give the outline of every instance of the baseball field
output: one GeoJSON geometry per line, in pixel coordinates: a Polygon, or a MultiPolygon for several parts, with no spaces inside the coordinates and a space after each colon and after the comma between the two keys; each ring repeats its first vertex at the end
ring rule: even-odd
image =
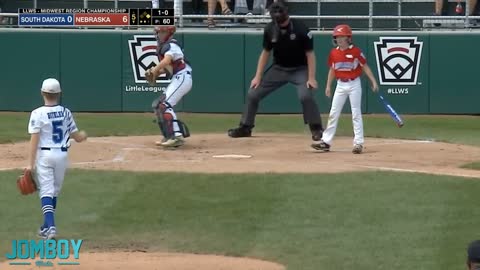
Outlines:
{"type": "MultiPolygon", "coordinates": [[[[465,269],[466,247],[469,242],[480,237],[480,116],[404,116],[405,126],[399,130],[388,115],[364,115],[366,141],[363,155],[351,154],[352,128],[349,114],[342,117],[331,153],[319,153],[310,148],[310,136],[299,115],[259,115],[253,138],[230,139],[225,132],[238,124],[239,115],[180,114],[181,119],[188,123],[192,135],[185,146],[176,150],[164,150],[153,145],[159,131],[150,114],[108,114],[80,113],[74,115],[78,126],[91,136],[85,143],[72,145],[69,151],[71,167],[67,174],[56,212],[57,235],[63,239],[83,239],[79,266],[56,266],[47,269],[183,269],[187,270],[252,269],[290,269],[307,270],[330,269],[409,269],[438,270],[465,269]]],[[[1,207],[0,254],[8,253],[14,239],[35,239],[37,229],[43,220],[38,195],[23,196],[16,190],[15,179],[27,164],[28,142],[27,128],[29,113],[0,113],[0,173],[1,207]]],[[[34,266],[10,266],[3,254],[0,258],[0,269],[39,269],[34,266]]]]}

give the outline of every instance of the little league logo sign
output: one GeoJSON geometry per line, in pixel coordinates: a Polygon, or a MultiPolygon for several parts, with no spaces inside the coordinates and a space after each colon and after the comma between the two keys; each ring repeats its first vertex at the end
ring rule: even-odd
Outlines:
{"type": "Polygon", "coordinates": [[[380,84],[385,85],[416,85],[417,81],[420,61],[422,52],[423,42],[417,41],[417,37],[380,37],[380,41],[374,42],[375,51],[380,84]]]}
{"type": "Polygon", "coordinates": [[[25,239],[21,240],[13,240],[11,244],[11,251],[5,255],[10,265],[15,266],[24,265],[31,265],[33,264],[38,267],[54,267],[54,262],[49,260],[58,259],[57,265],[61,266],[72,265],[80,265],[79,256],[80,250],[83,240],[66,239],[52,240],[28,240],[25,239]],[[33,259],[35,263],[31,263],[33,259]]]}
{"type": "MultiPolygon", "coordinates": [[[[159,63],[156,50],[157,50],[157,41],[155,37],[151,35],[135,35],[132,40],[128,41],[130,51],[130,55],[131,61],[134,77],[136,83],[148,83],[145,77],[146,70],[155,66],[159,63]]],[[[166,79],[166,75],[162,73],[157,80],[157,83],[168,83],[171,81],[166,79]]]]}

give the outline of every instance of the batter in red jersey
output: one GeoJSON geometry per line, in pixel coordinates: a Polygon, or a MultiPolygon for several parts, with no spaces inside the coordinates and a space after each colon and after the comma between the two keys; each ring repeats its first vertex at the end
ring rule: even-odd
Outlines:
{"type": "Polygon", "coordinates": [[[329,151],[336,131],[339,118],[342,110],[347,98],[350,100],[354,133],[353,148],[352,152],[359,155],[363,150],[364,138],[361,108],[362,90],[360,77],[364,71],[371,83],[373,92],[378,91],[378,85],[374,76],[366,61],[365,57],[360,49],[352,44],[352,33],[351,28],[347,25],[337,25],[333,32],[333,40],[336,47],[331,50],[328,60],[329,69],[327,83],[325,93],[327,97],[331,97],[331,84],[334,78],[338,79],[329,116],[328,125],[326,129],[323,133],[322,140],[315,142],[311,145],[315,150],[329,151]]]}

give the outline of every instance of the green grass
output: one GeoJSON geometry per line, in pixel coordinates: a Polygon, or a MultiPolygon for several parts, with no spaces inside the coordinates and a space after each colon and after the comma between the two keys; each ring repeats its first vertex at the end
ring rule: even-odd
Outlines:
{"type": "Polygon", "coordinates": [[[476,161],[478,162],[474,162],[463,165],[460,167],[464,168],[476,170],[480,170],[480,161],[476,161]]]}
{"type": "MultiPolygon", "coordinates": [[[[68,174],[57,208],[57,225],[62,238],[84,238],[84,249],[105,249],[112,248],[162,250],[255,257],[279,262],[291,269],[306,270],[329,269],[353,269],[360,270],[383,269],[416,269],[431,270],[464,269],[466,244],[479,237],[480,211],[478,204],[480,181],[462,178],[380,172],[316,175],[271,174],[233,175],[138,173],[72,170],[68,174]]],[[[0,254],[6,254],[11,239],[32,238],[42,219],[38,196],[19,196],[12,180],[18,175],[18,171],[0,172],[0,198],[2,226],[0,232],[0,254]]]]}
{"type": "MultiPolygon", "coordinates": [[[[399,138],[410,139],[427,139],[473,145],[480,145],[480,116],[404,116],[405,126],[400,129],[395,126],[391,118],[387,115],[364,115],[365,135],[371,137],[399,138]]],[[[152,122],[153,118],[151,114],[106,114],[79,113],[75,115],[78,126],[83,129],[87,130],[90,136],[115,136],[138,135],[151,135],[159,133],[157,125],[152,122]]],[[[239,114],[180,114],[180,116],[188,125],[192,134],[208,132],[215,132],[226,133],[227,129],[237,126],[239,121],[239,114]]],[[[307,133],[308,129],[304,126],[301,115],[258,115],[255,132],[307,133]]],[[[0,121],[4,128],[0,129],[0,143],[5,143],[28,139],[27,128],[29,113],[0,113],[0,121]]],[[[341,118],[337,134],[341,135],[352,136],[352,126],[350,116],[346,115],[341,118]]],[[[323,115],[323,121],[326,126],[327,116],[323,115]]]]}

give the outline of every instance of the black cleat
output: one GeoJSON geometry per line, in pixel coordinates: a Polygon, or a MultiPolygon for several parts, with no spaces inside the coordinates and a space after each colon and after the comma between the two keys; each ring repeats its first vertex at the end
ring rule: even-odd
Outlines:
{"type": "Polygon", "coordinates": [[[251,137],[252,129],[246,126],[244,126],[242,125],[237,128],[231,129],[228,130],[228,136],[232,137],[233,138],[247,137],[251,137]]]}
{"type": "Polygon", "coordinates": [[[312,124],[310,125],[309,125],[312,136],[312,140],[315,141],[320,141],[323,135],[323,128],[322,130],[321,125],[316,125],[312,124]]]}
{"type": "Polygon", "coordinates": [[[316,142],[312,144],[311,143],[311,147],[316,150],[320,150],[325,152],[329,152],[330,150],[330,145],[322,141],[318,141],[320,142],[316,142]]]}
{"type": "Polygon", "coordinates": [[[312,132],[312,140],[315,141],[320,141],[323,135],[323,133],[320,129],[320,131],[312,132]]]}

